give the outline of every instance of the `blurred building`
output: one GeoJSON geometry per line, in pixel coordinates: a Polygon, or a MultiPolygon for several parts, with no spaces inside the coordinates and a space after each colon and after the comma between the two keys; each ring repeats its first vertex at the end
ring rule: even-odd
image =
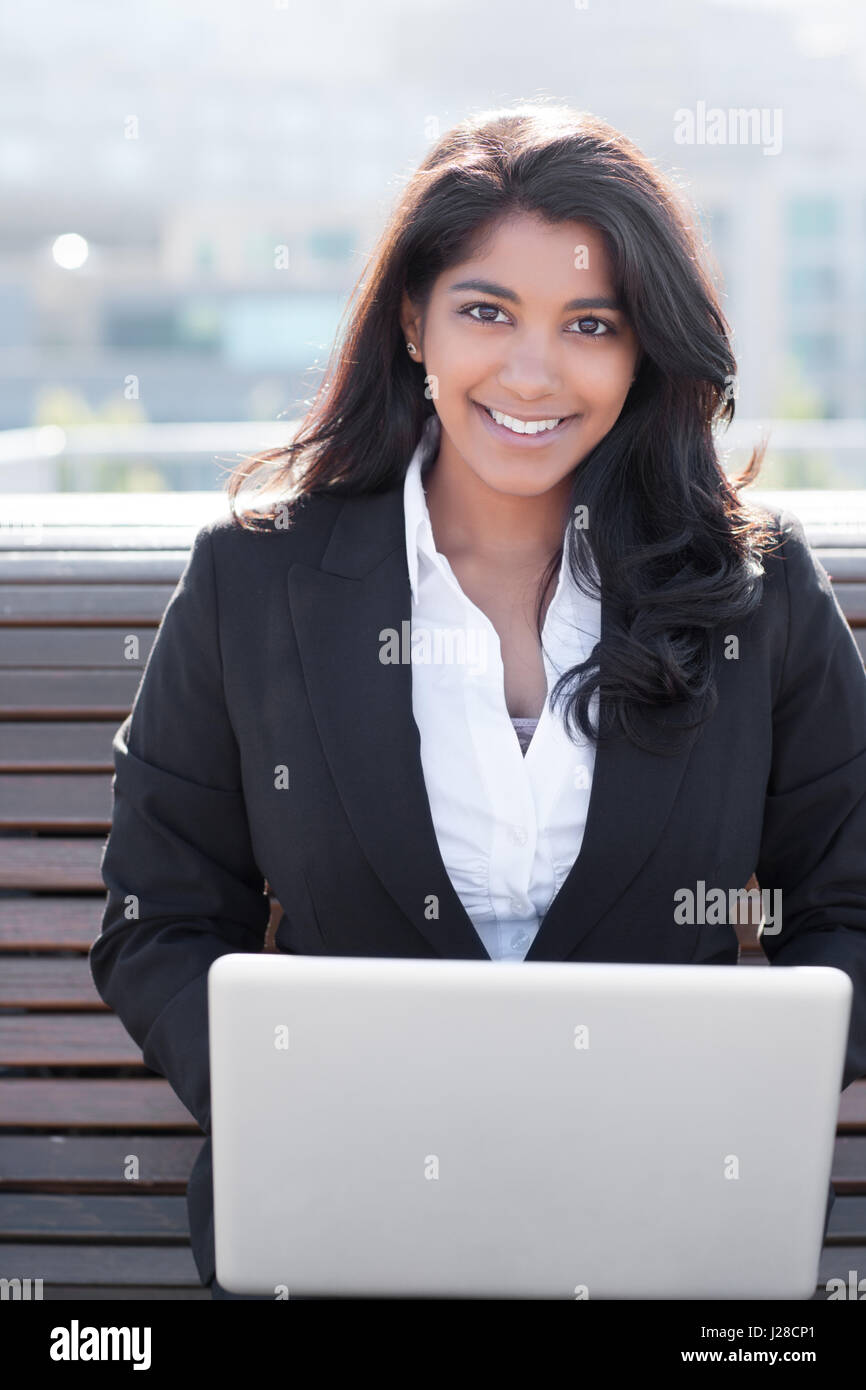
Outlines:
{"type": "Polygon", "coordinates": [[[829,4],[820,18],[803,8],[687,0],[535,7],[530,18],[520,0],[418,3],[410,16],[392,0],[363,8],[274,2],[271,8],[153,0],[144,8],[85,0],[73,10],[7,11],[1,60],[0,201],[0,429],[26,425],[50,416],[51,392],[65,392],[97,413],[113,401],[134,403],[142,419],[159,421],[297,417],[320,379],[344,306],[404,179],[439,133],[470,111],[539,95],[593,111],[628,133],[695,203],[719,269],[740,368],[738,412],[747,415],[866,416],[866,176],[861,137],[866,87],[863,16],[853,5],[829,4]],[[677,113],[716,109],[781,113],[778,150],[765,152],[760,143],[679,143],[677,113]],[[85,238],[91,253],[81,269],[62,269],[51,258],[54,239],[71,231],[85,238]]]}

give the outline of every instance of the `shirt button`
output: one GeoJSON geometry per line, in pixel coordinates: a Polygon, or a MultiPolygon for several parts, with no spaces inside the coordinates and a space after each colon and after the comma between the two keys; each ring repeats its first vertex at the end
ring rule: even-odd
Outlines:
{"type": "Polygon", "coordinates": [[[524,905],[519,899],[512,899],[510,902],[510,910],[516,915],[520,915],[524,914],[526,910],[524,905]]]}
{"type": "Polygon", "coordinates": [[[528,836],[526,830],[520,826],[512,826],[509,831],[509,837],[514,844],[521,845],[526,844],[528,836]]]}
{"type": "Polygon", "coordinates": [[[528,933],[524,932],[519,932],[512,936],[511,941],[511,948],[517,950],[523,950],[528,946],[530,938],[528,933]]]}

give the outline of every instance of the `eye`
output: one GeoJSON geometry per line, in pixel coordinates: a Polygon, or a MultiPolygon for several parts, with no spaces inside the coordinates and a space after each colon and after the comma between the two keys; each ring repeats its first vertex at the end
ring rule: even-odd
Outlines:
{"type": "Polygon", "coordinates": [[[586,316],[576,321],[579,327],[587,323],[599,325],[604,329],[604,333],[586,333],[578,332],[575,336],[582,336],[590,338],[597,338],[606,336],[617,333],[615,328],[606,321],[593,316],[586,316]]]}
{"type": "Polygon", "coordinates": [[[481,302],[461,307],[458,311],[462,316],[473,317],[475,322],[484,323],[495,323],[495,318],[475,318],[472,312],[475,309],[485,309],[493,311],[494,314],[499,313],[505,313],[498,306],[487,302],[481,302]]]}

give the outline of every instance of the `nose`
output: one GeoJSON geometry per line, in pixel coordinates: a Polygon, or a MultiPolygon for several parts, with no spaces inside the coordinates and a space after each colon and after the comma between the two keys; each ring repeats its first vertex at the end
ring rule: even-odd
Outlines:
{"type": "Polygon", "coordinates": [[[508,356],[497,375],[497,379],[503,390],[515,399],[530,403],[548,396],[560,397],[562,393],[563,379],[554,359],[555,355],[548,342],[540,336],[514,343],[508,356]]]}

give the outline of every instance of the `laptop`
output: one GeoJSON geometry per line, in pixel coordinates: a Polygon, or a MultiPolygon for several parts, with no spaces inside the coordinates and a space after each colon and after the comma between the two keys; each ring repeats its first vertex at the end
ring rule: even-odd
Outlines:
{"type": "Polygon", "coordinates": [[[836,968],[488,961],[231,953],[213,962],[208,979],[216,1277],[229,1292],[272,1296],[497,1299],[811,1299],[816,1289],[851,1006],[852,981],[836,968]]]}

